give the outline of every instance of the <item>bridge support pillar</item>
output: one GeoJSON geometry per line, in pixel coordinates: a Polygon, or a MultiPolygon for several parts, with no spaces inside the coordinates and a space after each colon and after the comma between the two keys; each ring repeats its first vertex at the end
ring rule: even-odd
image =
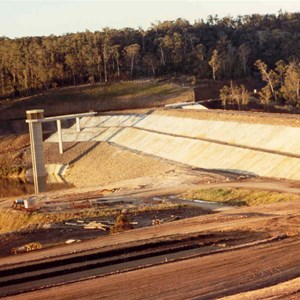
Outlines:
{"type": "Polygon", "coordinates": [[[42,124],[44,118],[44,110],[30,110],[26,112],[27,118],[26,122],[28,123],[29,127],[30,140],[31,148],[32,164],[35,193],[38,193],[46,191],[46,175],[44,159],[43,148],[42,124]]]}

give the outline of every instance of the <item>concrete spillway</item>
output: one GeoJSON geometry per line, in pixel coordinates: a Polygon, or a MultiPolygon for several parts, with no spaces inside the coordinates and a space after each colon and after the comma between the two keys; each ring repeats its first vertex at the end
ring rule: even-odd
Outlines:
{"type": "MultiPolygon", "coordinates": [[[[63,130],[63,141],[107,141],[122,147],[196,167],[211,169],[218,169],[252,173],[262,176],[293,179],[300,179],[300,155],[298,151],[300,147],[300,128],[274,125],[250,124],[227,121],[204,120],[156,115],[131,115],[116,115],[85,118],[81,120],[82,132],[76,132],[76,127],[63,130]]],[[[51,142],[57,142],[57,137],[55,133],[46,141],[51,142]]]]}

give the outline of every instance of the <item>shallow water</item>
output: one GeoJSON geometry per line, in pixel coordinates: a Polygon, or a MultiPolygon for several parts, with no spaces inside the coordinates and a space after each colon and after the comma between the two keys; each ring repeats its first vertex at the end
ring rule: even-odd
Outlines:
{"type": "MultiPolygon", "coordinates": [[[[33,182],[27,181],[19,178],[15,179],[12,179],[0,178],[0,198],[19,196],[22,196],[35,193],[34,192],[34,187],[33,182]]],[[[61,189],[73,187],[74,186],[62,180],[59,182],[55,182],[52,177],[47,179],[46,187],[46,191],[58,190],[61,189]]]]}

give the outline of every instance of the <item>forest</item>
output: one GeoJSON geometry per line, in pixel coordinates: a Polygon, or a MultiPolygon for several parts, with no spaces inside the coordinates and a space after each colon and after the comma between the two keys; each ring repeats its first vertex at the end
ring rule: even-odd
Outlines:
{"type": "Polygon", "coordinates": [[[260,92],[263,99],[286,102],[296,106],[300,100],[299,95],[300,69],[300,12],[290,13],[279,11],[278,14],[261,15],[257,14],[233,17],[208,16],[207,20],[199,19],[192,24],[184,19],[158,22],[146,30],[129,28],[119,29],[105,28],[100,31],[92,32],[88,31],[75,33],[68,33],[61,36],[41,36],[12,39],[5,37],[0,37],[0,99],[10,99],[32,95],[58,87],[100,82],[106,83],[114,81],[151,77],[188,75],[193,77],[195,85],[200,79],[225,80],[234,80],[246,78],[259,78],[265,82],[265,88],[260,92]]]}

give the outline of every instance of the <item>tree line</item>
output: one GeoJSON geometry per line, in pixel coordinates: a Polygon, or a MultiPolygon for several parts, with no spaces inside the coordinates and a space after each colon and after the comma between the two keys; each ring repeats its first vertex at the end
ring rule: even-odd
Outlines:
{"type": "MultiPolygon", "coordinates": [[[[265,85],[258,93],[260,101],[266,108],[269,112],[270,104],[287,105],[294,109],[300,106],[300,60],[294,57],[291,57],[289,63],[285,63],[282,59],[275,63],[276,67],[273,69],[269,69],[265,63],[259,59],[254,64],[260,72],[262,80],[264,81],[265,85]]],[[[231,107],[237,105],[239,109],[248,105],[250,98],[250,94],[246,89],[244,85],[239,86],[231,81],[229,86],[225,85],[220,91],[220,99],[225,110],[229,104],[231,107]]]]}
{"type": "MultiPolygon", "coordinates": [[[[192,75],[197,79],[212,78],[216,80],[221,79],[238,79],[251,76],[258,77],[263,70],[279,68],[276,63],[280,60],[286,66],[276,72],[284,72],[279,80],[283,80],[287,72],[294,72],[290,64],[296,65],[300,58],[300,13],[286,13],[279,10],[278,14],[261,15],[257,14],[234,17],[227,17],[209,16],[206,21],[200,19],[191,24],[186,20],[164,21],[153,24],[148,30],[127,28],[118,30],[109,28],[94,32],[87,31],[78,33],[69,33],[61,36],[31,37],[12,39],[5,37],[0,37],[0,99],[4,99],[32,95],[55,87],[100,82],[106,83],[112,81],[153,76],[176,76],[180,74],[192,75]]],[[[278,93],[278,83],[265,78],[274,76],[267,71],[268,76],[263,77],[268,88],[262,91],[266,96],[270,89],[272,96],[276,98],[275,89],[278,93]]],[[[281,93],[289,93],[282,88],[281,93]]]]}

